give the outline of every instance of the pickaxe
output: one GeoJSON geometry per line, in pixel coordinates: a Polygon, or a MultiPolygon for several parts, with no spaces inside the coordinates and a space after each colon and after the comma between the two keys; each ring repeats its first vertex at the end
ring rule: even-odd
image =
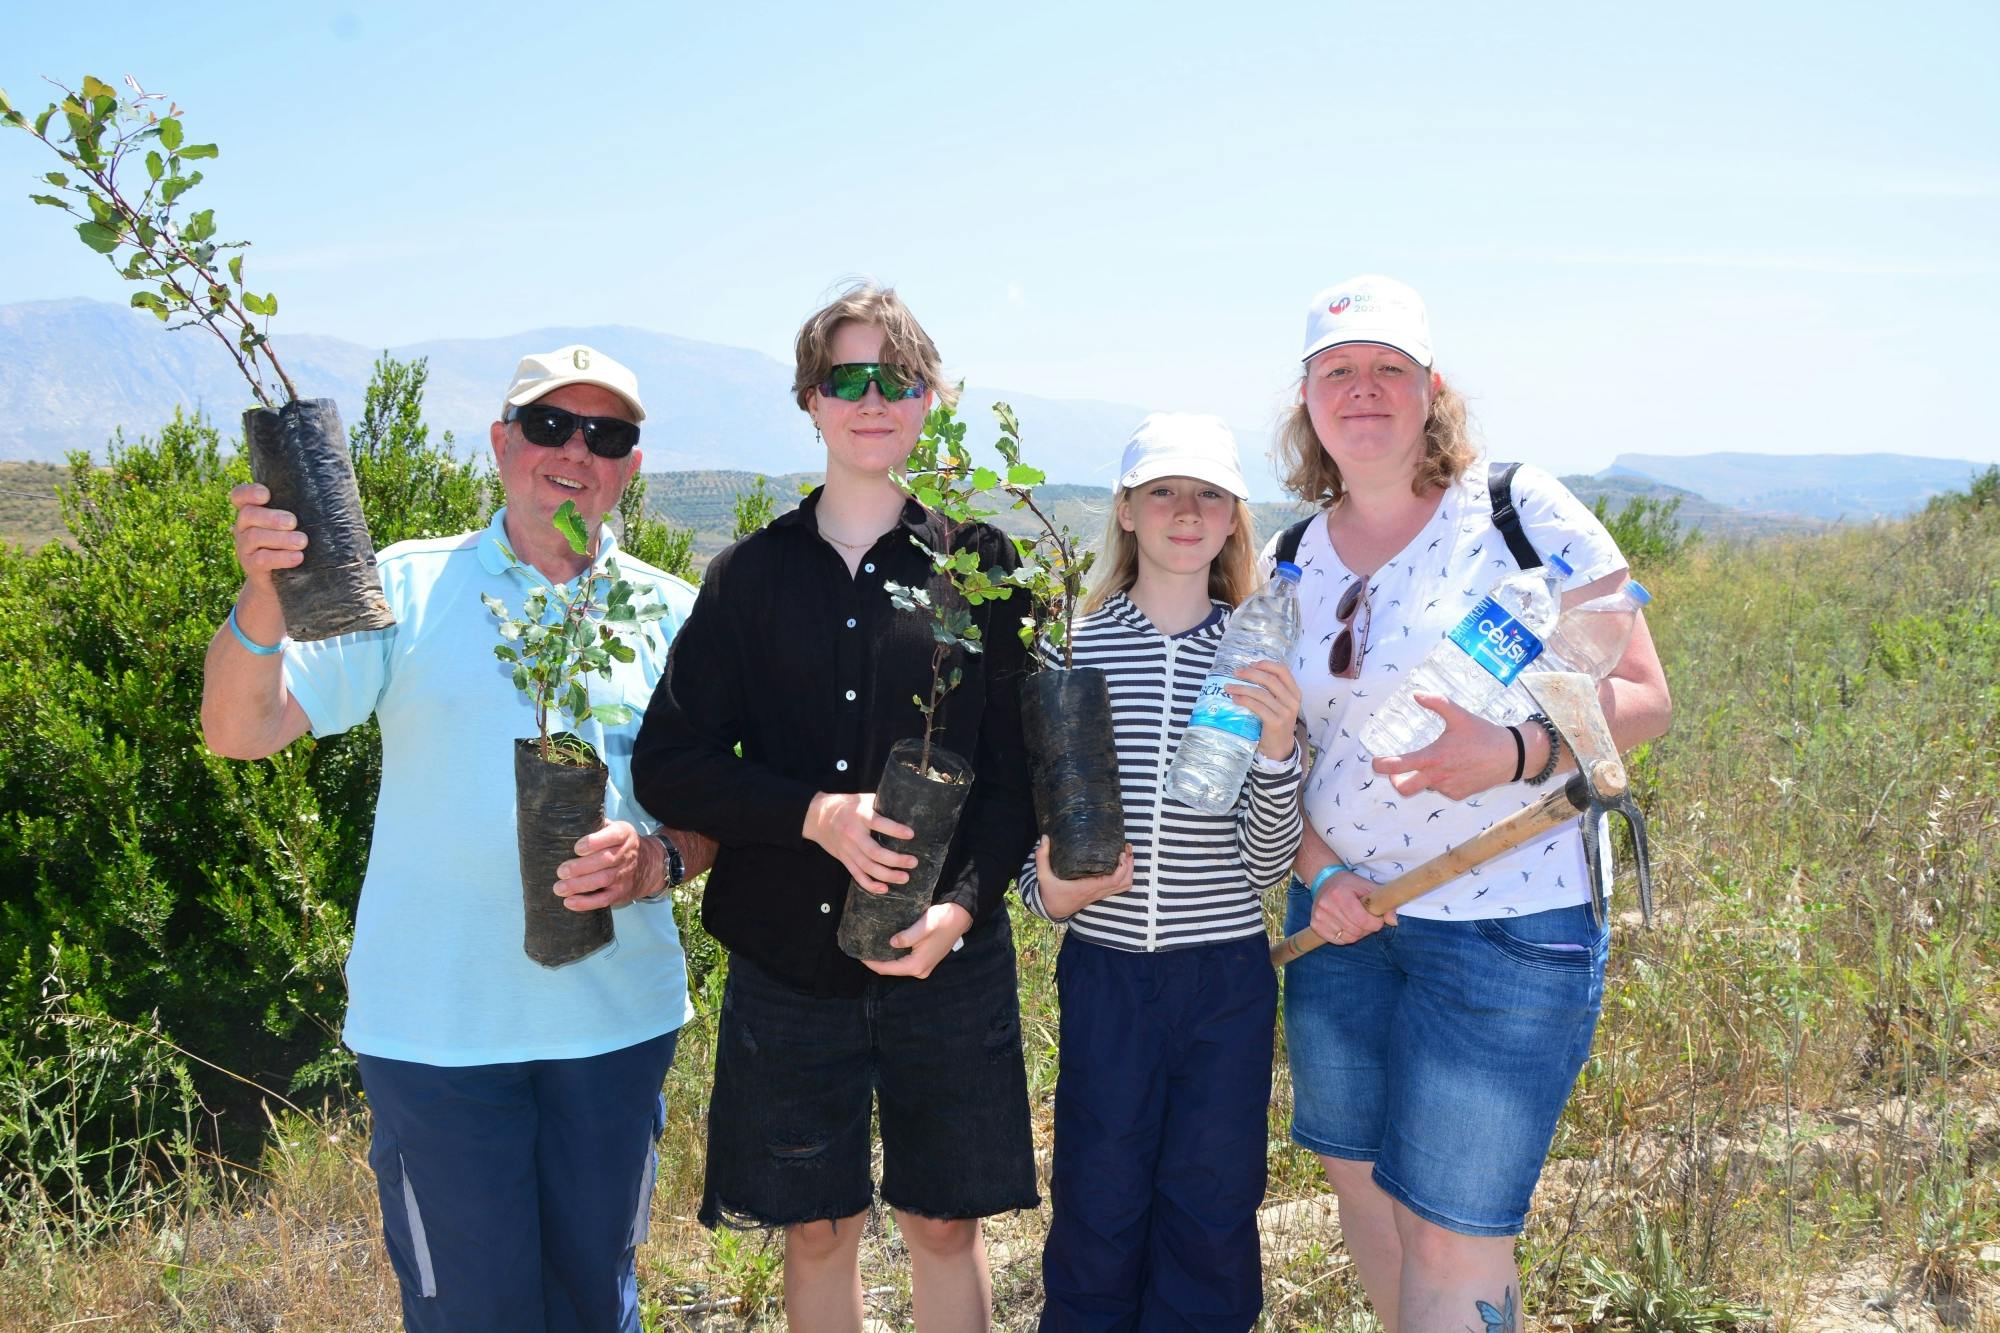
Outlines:
{"type": "MultiPolygon", "coordinates": [[[[1601,922],[1605,908],[1605,884],[1599,839],[1608,813],[1616,812],[1626,819],[1633,835],[1639,900],[1646,922],[1652,918],[1652,888],[1644,817],[1628,791],[1628,777],[1598,702],[1595,681],[1583,673],[1549,672],[1523,677],[1527,688],[1578,760],[1578,770],[1566,784],[1458,846],[1377,887],[1362,904],[1378,917],[1456,878],[1472,868],[1580,815],[1594,915],[1601,922]]],[[[1280,967],[1327,942],[1308,926],[1272,947],[1272,964],[1280,967]]]]}

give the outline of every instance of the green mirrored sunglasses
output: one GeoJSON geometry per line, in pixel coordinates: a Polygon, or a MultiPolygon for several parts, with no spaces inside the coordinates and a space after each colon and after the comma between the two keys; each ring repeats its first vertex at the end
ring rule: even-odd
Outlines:
{"type": "Polygon", "coordinates": [[[871,382],[876,384],[884,399],[892,401],[920,398],[926,389],[924,381],[904,366],[885,363],[842,363],[830,367],[826,380],[820,386],[821,392],[849,402],[858,402],[864,397],[871,382]]]}

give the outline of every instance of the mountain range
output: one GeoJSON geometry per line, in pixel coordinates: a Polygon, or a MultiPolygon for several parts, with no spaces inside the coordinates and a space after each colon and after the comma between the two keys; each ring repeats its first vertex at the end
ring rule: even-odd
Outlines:
{"type": "MultiPolygon", "coordinates": [[[[790,367],[761,353],[624,326],[538,328],[501,338],[436,340],[387,349],[397,359],[428,361],[425,417],[435,430],[451,432],[461,452],[484,452],[487,427],[521,350],[583,341],[613,354],[637,373],[648,405],[644,465],[648,474],[721,471],[780,475],[812,471],[824,460],[808,420],[790,401],[790,367]]],[[[204,329],[166,330],[149,314],[102,302],[76,299],[0,305],[0,460],[54,462],[77,448],[101,452],[114,429],[134,434],[155,430],[177,407],[203,410],[228,425],[247,400],[245,387],[222,349],[204,329]]],[[[1620,454],[1578,493],[1667,496],[1683,491],[1682,519],[1717,534],[1741,535],[1906,514],[1945,490],[1962,489],[1981,467],[1968,461],[1885,453],[1854,455],[1717,452],[1697,455],[1620,454]]],[[[1004,390],[969,391],[959,413],[980,441],[995,398],[1011,402],[1022,420],[1024,452],[1057,482],[1107,489],[1114,466],[1114,448],[1146,412],[1140,407],[1103,401],[1050,399],[1004,390]]],[[[377,351],[339,338],[287,333],[275,342],[302,394],[335,398],[350,422],[358,411],[377,351]]],[[[1267,467],[1248,467],[1254,501],[1285,501],[1267,467]]],[[[1261,458],[1269,445],[1263,433],[1237,429],[1244,459],[1261,458]]]]}
{"type": "MultiPolygon", "coordinates": [[[[425,418],[436,431],[451,431],[461,452],[485,452],[487,428],[499,411],[499,396],[523,351],[587,342],[628,365],[638,377],[647,409],[643,449],[646,471],[737,469],[779,474],[817,468],[824,460],[809,420],[791,401],[791,367],[761,353],[623,326],[540,328],[500,338],[430,341],[387,349],[397,360],[428,360],[425,418]]],[[[57,462],[73,449],[100,451],[115,428],[134,434],[155,429],[178,407],[203,409],[229,432],[249,396],[240,375],[213,336],[198,328],[167,331],[149,314],[101,302],[77,299],[0,305],[0,460],[57,462]]],[[[1005,390],[968,391],[958,413],[979,440],[995,398],[1012,403],[1022,421],[1024,452],[1059,480],[1108,486],[1115,464],[1115,443],[1129,435],[1147,409],[1102,401],[1049,399],[1005,390]]],[[[302,396],[334,398],[350,423],[358,412],[377,351],[338,338],[288,333],[272,340],[302,396]]],[[[1261,436],[1238,431],[1246,458],[1266,448],[1261,436]]],[[[1275,480],[1262,498],[1279,498],[1275,480]]]]}

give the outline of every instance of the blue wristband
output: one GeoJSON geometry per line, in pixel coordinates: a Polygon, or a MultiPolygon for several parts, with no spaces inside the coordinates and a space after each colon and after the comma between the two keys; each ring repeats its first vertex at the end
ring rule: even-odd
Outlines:
{"type": "Polygon", "coordinates": [[[248,637],[238,624],[235,608],[233,604],[227,616],[227,626],[238,642],[243,648],[254,655],[263,656],[275,655],[281,652],[283,647],[283,639],[277,644],[268,646],[257,643],[248,637]]]}
{"type": "Polygon", "coordinates": [[[1316,875],[1310,886],[1310,892],[1316,896],[1327,880],[1335,874],[1348,871],[1351,867],[1340,863],[1333,863],[1321,869],[1316,875]]]}

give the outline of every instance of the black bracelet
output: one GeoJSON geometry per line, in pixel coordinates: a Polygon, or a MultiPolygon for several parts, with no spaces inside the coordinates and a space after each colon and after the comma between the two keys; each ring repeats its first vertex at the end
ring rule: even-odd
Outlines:
{"type": "Polygon", "coordinates": [[[1537,786],[1546,783],[1555,771],[1561,755],[1561,738],[1556,726],[1545,714],[1536,713],[1527,718],[1528,722],[1539,724],[1547,735],[1549,743],[1549,755],[1539,771],[1525,780],[1529,786],[1537,786]]]}
{"type": "Polygon", "coordinates": [[[1510,725],[1507,729],[1513,740],[1516,748],[1517,758],[1516,766],[1510,782],[1519,782],[1525,770],[1525,759],[1526,755],[1525,742],[1522,733],[1517,725],[1510,725]]]}

